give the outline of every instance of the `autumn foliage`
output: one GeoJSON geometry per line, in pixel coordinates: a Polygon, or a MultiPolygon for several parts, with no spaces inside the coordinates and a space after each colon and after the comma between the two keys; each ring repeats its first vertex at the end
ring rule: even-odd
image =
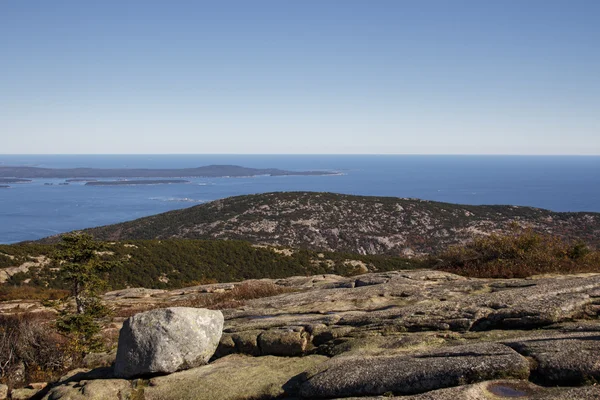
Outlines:
{"type": "Polygon", "coordinates": [[[471,277],[488,278],[522,278],[540,274],[551,274],[556,273],[563,274],[589,272],[600,272],[600,252],[591,249],[581,242],[566,241],[553,235],[537,233],[531,230],[516,230],[510,235],[491,235],[478,238],[464,245],[452,247],[435,258],[430,258],[428,264],[433,267],[445,271],[471,277]]]}

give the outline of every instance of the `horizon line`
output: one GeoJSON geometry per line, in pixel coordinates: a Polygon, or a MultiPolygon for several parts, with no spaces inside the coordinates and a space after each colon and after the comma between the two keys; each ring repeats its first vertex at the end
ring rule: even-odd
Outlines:
{"type": "Polygon", "coordinates": [[[473,156],[506,157],[599,157],[600,154],[556,154],[552,153],[546,154],[518,154],[502,153],[498,154],[486,153],[0,153],[0,157],[5,156],[473,156]]]}

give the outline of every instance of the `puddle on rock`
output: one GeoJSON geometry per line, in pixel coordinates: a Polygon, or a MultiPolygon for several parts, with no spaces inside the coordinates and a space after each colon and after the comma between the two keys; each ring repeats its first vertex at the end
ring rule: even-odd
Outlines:
{"type": "Polygon", "coordinates": [[[523,390],[519,389],[503,384],[494,384],[487,387],[488,391],[493,394],[499,397],[510,398],[514,398],[525,397],[529,395],[528,391],[523,390]]]}

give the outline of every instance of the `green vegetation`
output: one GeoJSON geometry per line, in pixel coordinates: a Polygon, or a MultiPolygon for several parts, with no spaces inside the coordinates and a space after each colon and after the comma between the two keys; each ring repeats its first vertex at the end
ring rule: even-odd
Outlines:
{"type": "MultiPolygon", "coordinates": [[[[109,273],[105,273],[106,289],[113,290],[129,287],[140,287],[169,289],[213,282],[227,282],[266,278],[281,278],[297,275],[333,274],[350,275],[365,271],[358,266],[357,262],[362,262],[369,271],[381,271],[420,268],[420,261],[397,257],[374,255],[364,255],[304,250],[290,250],[267,247],[258,247],[246,242],[237,241],[195,240],[182,239],[178,240],[144,240],[113,243],[98,243],[101,249],[97,259],[105,261],[128,260],[114,265],[109,273]]],[[[54,299],[61,293],[49,289],[72,290],[64,268],[55,261],[45,266],[31,268],[30,272],[21,274],[0,287],[0,299],[14,299],[20,291],[40,298],[54,299]],[[24,289],[34,287],[38,289],[24,289]]],[[[8,266],[17,266],[31,257],[42,255],[52,257],[57,245],[41,245],[33,243],[0,247],[2,253],[17,256],[8,266]]]]}
{"type": "Polygon", "coordinates": [[[106,244],[95,241],[90,235],[77,233],[64,235],[52,257],[59,265],[61,277],[70,287],[76,306],[76,314],[86,314],[98,306],[98,292],[107,285],[104,277],[106,273],[116,266],[118,262],[102,260],[100,253],[106,250],[106,244]]]}
{"type": "Polygon", "coordinates": [[[68,308],[62,310],[56,324],[59,331],[69,337],[71,346],[74,352],[86,353],[100,348],[102,343],[98,335],[101,329],[98,319],[108,316],[108,310],[102,303],[99,297],[100,291],[106,287],[105,277],[107,272],[119,264],[118,262],[103,260],[100,256],[107,246],[103,243],[94,241],[92,237],[86,234],[77,233],[64,235],[55,252],[53,258],[60,268],[59,274],[64,282],[70,286],[71,295],[75,301],[75,308],[74,312],[68,308]]]}
{"type": "MultiPolygon", "coordinates": [[[[410,259],[384,255],[363,255],[339,252],[321,252],[304,249],[293,249],[270,246],[257,246],[244,241],[179,239],[159,240],[134,240],[122,242],[93,242],[95,262],[113,262],[110,272],[100,272],[107,285],[102,290],[114,290],[129,287],[171,289],[208,283],[241,281],[249,279],[274,278],[323,274],[354,275],[362,273],[419,268],[434,268],[467,276],[504,278],[521,277],[548,273],[600,272],[600,254],[580,241],[572,241],[556,235],[538,233],[530,228],[524,230],[513,224],[508,233],[479,237],[463,245],[450,247],[434,256],[410,259]],[[113,263],[120,260],[128,260],[124,263],[113,263]]],[[[0,246],[0,260],[4,260],[4,265],[13,267],[42,255],[49,257],[53,260],[50,264],[31,267],[29,271],[13,275],[4,285],[0,285],[0,300],[32,299],[55,300],[64,297],[65,291],[74,289],[66,265],[59,265],[55,245],[28,244],[0,246]]]]}
{"type": "Polygon", "coordinates": [[[282,278],[295,275],[334,274],[349,275],[356,271],[356,267],[348,263],[347,260],[358,260],[370,265],[373,270],[380,271],[418,267],[419,263],[415,261],[394,257],[353,255],[338,253],[324,253],[322,258],[315,251],[295,250],[290,254],[263,247],[256,247],[246,242],[236,241],[172,240],[164,241],[152,240],[150,241],[133,241],[128,244],[113,245],[112,249],[118,257],[131,257],[128,264],[117,268],[111,272],[110,283],[112,287],[139,286],[158,288],[174,288],[208,281],[227,282],[265,278],[282,278]]]}
{"type": "Polygon", "coordinates": [[[589,249],[584,243],[576,241],[566,241],[552,235],[536,233],[531,230],[516,230],[510,235],[494,235],[478,238],[463,246],[452,247],[435,258],[430,258],[427,264],[433,267],[449,272],[471,277],[486,278],[522,278],[539,274],[555,273],[562,274],[586,272],[600,272],[600,252],[589,249]]]}
{"type": "Polygon", "coordinates": [[[4,268],[17,266],[27,261],[31,261],[31,257],[36,257],[42,255],[48,255],[54,250],[54,246],[45,244],[31,243],[22,243],[24,244],[0,245],[0,268],[4,268]]]}

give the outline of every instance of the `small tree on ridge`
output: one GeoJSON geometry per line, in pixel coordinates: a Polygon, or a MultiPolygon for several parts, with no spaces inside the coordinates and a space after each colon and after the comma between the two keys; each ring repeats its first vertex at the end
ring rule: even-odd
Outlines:
{"type": "Polygon", "coordinates": [[[71,336],[77,350],[84,352],[96,349],[101,346],[97,336],[100,331],[100,327],[97,320],[107,315],[109,311],[102,303],[99,297],[100,291],[106,284],[104,274],[117,265],[119,262],[102,260],[101,252],[107,249],[104,243],[95,241],[91,235],[80,233],[73,233],[64,235],[53,258],[59,263],[63,279],[70,284],[71,294],[75,301],[75,313],[64,311],[56,323],[59,330],[71,336]]]}

